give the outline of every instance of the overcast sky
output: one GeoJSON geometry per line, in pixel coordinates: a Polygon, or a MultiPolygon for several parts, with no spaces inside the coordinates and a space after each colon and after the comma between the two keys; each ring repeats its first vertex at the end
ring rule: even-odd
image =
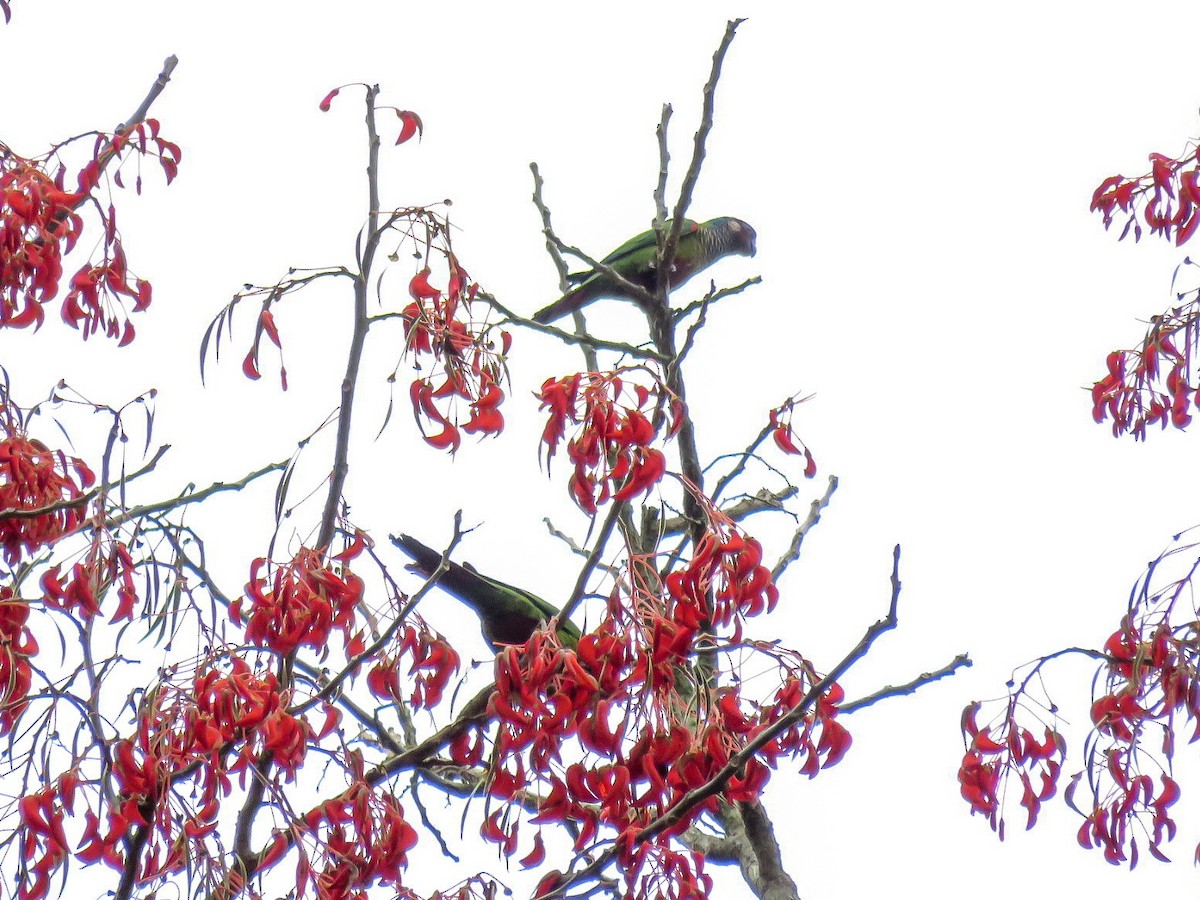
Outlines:
{"type": "MultiPolygon", "coordinates": [[[[360,95],[348,90],[325,115],[316,106],[330,88],[353,80],[381,84],[383,101],[421,114],[425,139],[388,153],[387,201],[398,206],[452,198],[456,249],[473,276],[511,308],[529,313],[555,298],[556,275],[543,249],[527,163],[539,162],[560,236],[600,256],[649,224],[657,162],[654,133],[662,102],[674,103],[673,157],[686,160],[703,83],[727,17],[748,15],[727,60],[709,158],[692,209],[696,218],[735,214],[758,230],[758,257],[726,261],[711,274],[728,284],[761,273],[764,284],[716,311],[690,375],[702,446],[709,455],[738,447],[780,400],[798,390],[816,393],[795,421],[821,466],[812,496],[834,472],[843,486],[786,582],[774,629],[821,665],[832,665],[886,609],[891,546],[904,545],[901,626],[846,683],[851,697],[933,668],[968,649],[977,666],[952,680],[847,720],[856,742],[845,762],[809,783],[781,774],[768,793],[790,869],[808,900],[918,892],[929,898],[1040,896],[1055,888],[1101,892],[1196,891],[1192,852],[1200,833],[1200,783],[1185,765],[1173,867],[1146,861],[1131,875],[1074,843],[1078,819],[1056,800],[1030,836],[1017,810],[1003,846],[957,797],[958,713],[968,700],[1002,694],[1011,667],[1064,645],[1101,643],[1117,624],[1132,582],[1175,533],[1200,521],[1199,434],[1156,433],[1140,446],[1092,423],[1087,392],[1109,350],[1137,342],[1143,319],[1169,305],[1171,273],[1184,254],[1161,241],[1119,244],[1086,209],[1096,183],[1112,173],[1141,174],[1151,150],[1176,155],[1199,131],[1200,80],[1186,39],[1200,24],[1196,3],[736,3],[164,3],[159,0],[12,0],[13,24],[0,29],[0,139],[29,156],[71,133],[117,124],[135,107],[169,53],[181,62],[153,112],[185,153],[178,181],[168,189],[151,172],[145,196],[118,198],[130,264],[157,289],[131,349],[80,341],[52,317],[40,333],[0,333],[0,358],[25,403],[45,395],[60,377],[111,404],[159,386],[159,439],[177,445],[160,484],[207,483],[286,456],[331,408],[344,354],[336,294],[317,296],[283,320],[292,389],[243,381],[235,351],[201,392],[196,355],[202,329],[241,284],[271,282],[289,267],[348,262],[364,206],[360,95]]],[[[568,589],[570,562],[543,533],[543,514],[582,535],[582,519],[536,470],[537,419],[529,390],[580,363],[539,336],[518,335],[508,433],[494,445],[468,443],[452,463],[415,443],[406,413],[364,455],[349,490],[361,521],[442,541],[455,508],[485,527],[463,552],[480,567],[551,597],[568,589]]],[[[1073,719],[1071,773],[1085,735],[1088,668],[1069,663],[1049,681],[1073,719]]]]}

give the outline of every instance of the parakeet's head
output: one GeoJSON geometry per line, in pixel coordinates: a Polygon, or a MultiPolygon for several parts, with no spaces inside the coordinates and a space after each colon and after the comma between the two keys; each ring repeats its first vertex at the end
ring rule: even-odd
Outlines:
{"type": "Polygon", "coordinates": [[[747,222],[733,217],[722,217],[713,220],[708,224],[725,232],[731,253],[753,257],[756,252],[756,232],[747,222]]]}

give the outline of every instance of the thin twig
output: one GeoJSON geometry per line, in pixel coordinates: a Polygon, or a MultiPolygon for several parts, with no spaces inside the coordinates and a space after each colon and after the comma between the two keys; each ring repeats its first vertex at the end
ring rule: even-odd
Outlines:
{"type": "Polygon", "coordinates": [[[706,142],[714,123],[715,96],[725,56],[735,36],[736,30],[746,19],[740,18],[729,21],[721,42],[714,54],[710,77],[704,88],[703,103],[700,125],[694,137],[693,152],[689,167],[682,181],[680,192],[673,214],[674,222],[672,233],[676,241],[691,202],[694,191],[706,153],[706,142]]]}
{"type": "Polygon", "coordinates": [[[546,239],[546,248],[554,264],[559,277],[560,290],[564,293],[569,289],[569,269],[558,247],[558,242],[549,237],[554,234],[551,222],[551,214],[543,198],[542,191],[544,183],[536,162],[531,162],[530,167],[534,181],[532,200],[542,219],[543,229],[546,239]]]}
{"type": "Polygon", "coordinates": [[[753,276],[734,286],[711,291],[702,298],[692,302],[681,308],[673,310],[672,314],[676,321],[683,319],[697,309],[705,309],[726,298],[740,294],[748,288],[762,283],[762,276],[753,276]]]}
{"type": "MultiPolygon", "coordinates": [[[[579,334],[568,332],[551,325],[539,323],[523,317],[509,309],[491,295],[481,292],[478,296],[486,301],[502,315],[515,323],[552,336],[567,343],[609,350],[641,359],[659,362],[666,362],[661,354],[649,349],[639,347],[626,343],[601,339],[588,334],[579,334]]],[[[597,367],[593,359],[589,364],[589,370],[595,371],[597,367]]]]}
{"type": "MultiPolygon", "coordinates": [[[[720,508],[721,513],[735,522],[739,522],[756,513],[770,511],[783,511],[785,501],[797,495],[799,490],[796,486],[790,485],[784,489],[777,491],[761,489],[752,496],[746,496],[729,506],[720,508]]],[[[682,516],[674,516],[663,521],[661,527],[662,536],[667,537],[679,535],[684,532],[688,524],[682,516]]]]}
{"type": "Polygon", "coordinates": [[[791,564],[799,558],[803,541],[809,532],[820,520],[820,512],[828,506],[832,496],[838,486],[838,480],[836,476],[830,475],[827,488],[822,496],[811,503],[809,513],[805,520],[797,527],[787,550],[780,558],[772,569],[771,576],[773,582],[777,581],[791,564]]]}
{"type": "Polygon", "coordinates": [[[903,684],[894,686],[889,685],[856,700],[840,704],[837,711],[842,715],[848,715],[882,700],[915,693],[918,689],[953,674],[959,669],[972,666],[972,661],[967,653],[961,653],[940,669],[924,673],[903,684]]]}
{"type": "Polygon", "coordinates": [[[221,492],[241,490],[257,479],[267,474],[285,469],[289,465],[289,460],[282,460],[262,467],[233,482],[214,482],[205,488],[180,495],[179,497],[131,508],[108,520],[105,524],[110,528],[141,517],[173,509],[204,500],[213,495],[221,492]]]}
{"type": "Polygon", "coordinates": [[[628,505],[623,501],[614,501],[596,538],[595,544],[579,574],[568,601],[563,605],[559,615],[559,620],[568,620],[583,598],[587,582],[606,548],[608,539],[622,511],[628,505]]]}
{"type": "Polygon", "coordinates": [[[671,104],[663,104],[659,123],[656,129],[656,138],[659,162],[656,184],[653,194],[655,209],[655,229],[659,246],[662,246],[662,232],[669,214],[666,203],[666,190],[669,171],[670,154],[667,137],[669,124],[673,111],[671,104]]]}

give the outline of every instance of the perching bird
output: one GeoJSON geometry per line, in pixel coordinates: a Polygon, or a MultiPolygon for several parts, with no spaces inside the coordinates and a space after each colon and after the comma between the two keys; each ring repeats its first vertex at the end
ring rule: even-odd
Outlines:
{"type": "MultiPolygon", "coordinates": [[[[526,642],[538,627],[558,614],[559,610],[551,604],[529,592],[480,574],[470,566],[448,561],[448,569],[441,574],[437,585],[473,609],[479,616],[484,637],[495,650],[505,644],[520,644],[526,642]]],[[[410,536],[402,534],[391,538],[394,544],[414,560],[416,570],[428,578],[436,571],[442,560],[442,554],[410,536]]],[[[573,648],[577,645],[581,634],[579,628],[569,620],[559,620],[558,633],[563,645],[573,648]]]]}
{"type": "MultiPolygon", "coordinates": [[[[672,263],[668,288],[673,290],[720,259],[731,254],[754,256],[756,251],[756,233],[749,224],[737,218],[719,217],[700,224],[685,219],[672,263]]],[[[532,315],[533,321],[546,324],[575,311],[600,298],[633,299],[612,278],[595,270],[568,275],[568,280],[577,286],[558,300],[532,315]]],[[[657,280],[655,266],[658,247],[655,232],[651,230],[635,236],[601,261],[631,282],[653,293],[657,280]]]]}

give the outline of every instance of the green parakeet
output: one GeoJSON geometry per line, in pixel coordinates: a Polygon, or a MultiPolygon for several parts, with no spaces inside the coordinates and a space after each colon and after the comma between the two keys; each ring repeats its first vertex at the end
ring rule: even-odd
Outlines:
{"type": "MultiPolygon", "coordinates": [[[[474,610],[479,617],[484,638],[497,650],[500,645],[525,643],[539,626],[553,618],[559,611],[555,606],[527,591],[483,575],[469,566],[449,561],[447,570],[440,575],[437,585],[474,610]]],[[[391,538],[394,544],[414,560],[413,568],[426,577],[431,576],[441,563],[442,554],[410,536],[402,534],[391,538]]],[[[569,620],[560,620],[557,633],[565,646],[576,647],[581,634],[579,628],[569,620]]]]}
{"type": "MultiPolygon", "coordinates": [[[[756,251],[756,233],[750,225],[738,218],[720,217],[701,223],[685,220],[671,267],[668,289],[673,290],[720,259],[731,254],[754,256],[756,251]]],[[[532,315],[533,321],[543,324],[551,322],[601,298],[631,299],[627,292],[606,275],[595,270],[568,275],[568,280],[578,285],[558,300],[532,315]]],[[[631,282],[653,292],[657,281],[656,270],[657,240],[654,230],[637,235],[603,259],[603,263],[631,282]]]]}

